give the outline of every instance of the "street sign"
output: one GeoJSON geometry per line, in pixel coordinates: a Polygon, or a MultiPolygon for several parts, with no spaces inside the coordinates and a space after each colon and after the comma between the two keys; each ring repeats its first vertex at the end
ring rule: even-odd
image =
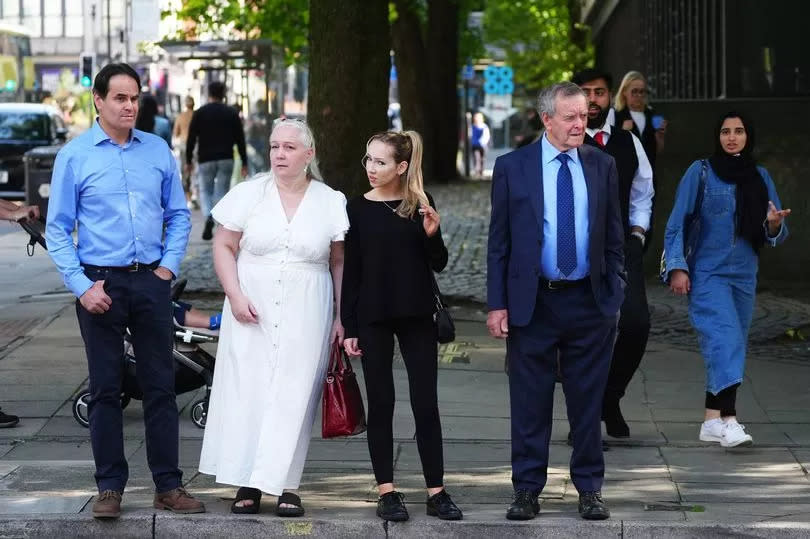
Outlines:
{"type": "Polygon", "coordinates": [[[484,89],[485,95],[484,106],[481,110],[488,118],[492,127],[500,127],[503,122],[518,110],[512,106],[512,94],[514,90],[513,71],[511,67],[506,65],[501,66],[489,65],[484,72],[484,89]]]}
{"type": "Polygon", "coordinates": [[[491,65],[486,68],[484,75],[485,80],[484,87],[485,94],[501,95],[513,93],[514,89],[513,72],[512,68],[506,65],[500,66],[491,65]]]}
{"type": "Polygon", "coordinates": [[[519,110],[512,106],[512,94],[507,94],[503,95],[497,94],[486,94],[484,105],[480,110],[490,121],[491,127],[500,127],[503,122],[519,110]]]}
{"type": "Polygon", "coordinates": [[[474,77],[474,70],[472,64],[468,63],[462,69],[462,79],[466,81],[472,80],[474,77]]]}

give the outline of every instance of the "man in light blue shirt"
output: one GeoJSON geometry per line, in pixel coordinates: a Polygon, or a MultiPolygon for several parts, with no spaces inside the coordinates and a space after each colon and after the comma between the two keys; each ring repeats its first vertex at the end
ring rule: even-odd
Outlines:
{"type": "Polygon", "coordinates": [[[70,290],[77,296],[76,310],[88,360],[91,400],[88,406],[91,440],[96,467],[95,478],[100,492],[92,508],[95,518],[118,518],[122,494],[128,479],[128,468],[124,453],[121,401],[122,355],[125,332],[129,329],[137,358],[137,379],[142,392],[148,460],[156,488],[154,507],[185,513],[205,512],[204,505],[182,489],[182,473],[178,466],[178,419],[175,399],[170,285],[184,256],[190,227],[190,219],[175,160],[165,141],[155,135],[134,129],[138,108],[140,78],[128,64],[110,64],[101,69],[94,81],[93,96],[98,118],[87,132],[72,140],[57,154],[52,179],[46,234],[50,254],[70,290]],[[78,229],[78,247],[73,244],[72,231],[78,229]]]}

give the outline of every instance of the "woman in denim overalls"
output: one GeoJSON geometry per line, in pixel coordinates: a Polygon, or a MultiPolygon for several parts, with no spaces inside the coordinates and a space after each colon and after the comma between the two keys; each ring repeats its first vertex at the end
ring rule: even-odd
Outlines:
{"type": "Polygon", "coordinates": [[[783,219],[791,212],[782,208],[772,180],[765,168],[756,165],[753,157],[754,135],[752,124],[740,114],[731,111],[720,119],[715,132],[716,150],[707,162],[697,161],[691,165],[680,182],[665,234],[666,265],[671,290],[678,295],[688,294],[690,319],[697,332],[707,371],[705,420],[700,431],[700,440],[718,442],[724,447],[751,446],[752,438],[736,420],[736,391],[743,379],[747,338],[753,312],[759,249],[766,244],[773,246],[784,241],[789,233],[783,219]],[[684,254],[685,219],[693,210],[699,213],[700,226],[694,256],[687,260],[684,254]],[[702,174],[705,187],[701,208],[694,208],[702,174]]]}

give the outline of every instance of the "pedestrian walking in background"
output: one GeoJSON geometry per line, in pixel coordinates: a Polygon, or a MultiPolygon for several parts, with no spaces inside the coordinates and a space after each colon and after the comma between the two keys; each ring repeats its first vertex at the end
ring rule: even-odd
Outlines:
{"type": "MultiPolygon", "coordinates": [[[[6,220],[14,222],[24,221],[30,219],[38,219],[40,216],[40,210],[38,206],[30,206],[18,205],[12,202],[0,198],[0,220],[6,220]]],[[[0,428],[8,428],[16,426],[19,422],[19,417],[15,415],[5,413],[0,408],[0,428]]]]}
{"type": "Polygon", "coordinates": [[[611,515],[600,494],[605,470],[601,434],[601,408],[612,355],[619,310],[624,298],[624,233],[618,196],[618,179],[613,157],[583,143],[588,115],[587,97],[577,85],[564,81],[541,91],[537,104],[546,130],[541,140],[498,158],[494,165],[488,252],[487,290],[489,311],[487,325],[492,337],[509,339],[508,348],[514,500],[505,514],[509,520],[532,520],[539,512],[538,496],[546,485],[556,376],[559,362],[572,437],[571,479],[579,494],[579,512],[584,519],[606,519],[611,515]]]}
{"type": "Polygon", "coordinates": [[[171,127],[168,119],[162,116],[158,115],[158,104],[156,99],[150,95],[142,95],[135,126],[135,128],[145,132],[154,134],[166,141],[170,148],[172,147],[171,127]]]}
{"type": "Polygon", "coordinates": [[[214,224],[210,211],[229,190],[234,167],[233,148],[236,144],[242,164],[241,177],[247,176],[247,160],[244,131],[241,119],[234,108],[224,103],[226,90],[225,84],[215,80],[208,85],[209,102],[194,112],[191,120],[186,147],[185,166],[189,175],[193,170],[194,149],[199,144],[197,157],[199,190],[201,208],[206,220],[202,238],[206,240],[211,240],[214,224]]]}
{"type": "Polygon", "coordinates": [[[653,169],[655,168],[657,154],[663,150],[666,136],[667,121],[655,112],[648,102],[648,88],[644,77],[639,71],[629,71],[624,76],[615,97],[614,109],[615,115],[612,124],[621,129],[632,131],[640,140],[653,169]]]}
{"type": "Polygon", "coordinates": [[[423,151],[421,136],[414,131],[388,131],[369,138],[363,163],[372,189],[351,201],[347,207],[350,225],[346,243],[346,264],[344,276],[341,314],[346,331],[345,350],[351,356],[361,356],[368,402],[367,436],[370,455],[379,493],[377,515],[387,521],[403,521],[409,518],[402,494],[395,490],[393,474],[393,419],[395,395],[392,367],[395,335],[408,373],[410,399],[416,427],[416,439],[427,489],[427,514],[448,520],[462,519],[462,513],[444,488],[444,469],[441,426],[437,401],[437,331],[433,318],[435,302],[432,272],[444,269],[449,258],[441,235],[439,214],[431,197],[424,191],[421,166],[423,151]]]}
{"type": "Polygon", "coordinates": [[[299,487],[332,342],[342,343],[343,335],[339,309],[333,318],[333,305],[340,305],[344,236],[349,227],[345,196],[324,184],[317,166],[314,138],[307,124],[293,119],[276,122],[270,137],[271,172],[238,184],[213,208],[212,215],[220,225],[214,239],[214,265],[225,294],[215,372],[199,468],[202,473],[215,475],[217,482],[239,486],[231,513],[258,513],[262,492],[279,496],[276,511],[279,516],[303,516],[305,508],[295,490],[299,487]]]}
{"type": "Polygon", "coordinates": [[[621,411],[620,402],[644,355],[650,329],[650,314],[647,300],[643,264],[643,254],[651,219],[654,193],[652,169],[641,143],[633,132],[615,128],[606,121],[610,108],[610,89],[613,80],[608,73],[594,69],[587,69],[573,75],[572,81],[583,89],[588,99],[588,118],[584,143],[602,150],[613,157],[617,166],[619,199],[623,227],[625,267],[628,284],[621,310],[618,329],[602,409],[602,416],[608,436],[625,439],[630,436],[630,431],[621,411]]]}
{"type": "Polygon", "coordinates": [[[198,204],[198,191],[196,183],[192,181],[192,174],[190,168],[185,166],[186,160],[186,148],[191,120],[194,110],[195,103],[193,97],[187,96],[185,99],[185,109],[179,114],[175,120],[172,134],[174,146],[179,152],[179,158],[182,168],[181,176],[186,199],[190,209],[198,204]]]}
{"type": "Polygon", "coordinates": [[[699,433],[699,440],[717,442],[724,447],[752,445],[754,439],[737,420],[736,394],[744,375],[746,345],[753,312],[760,249],[766,245],[776,246],[788,237],[788,229],[784,220],[791,210],[783,210],[773,182],[767,170],[754,159],[755,135],[752,122],[738,112],[729,112],[720,118],[714,131],[715,151],[708,160],[694,161],[681,180],[665,232],[665,245],[667,276],[671,290],[677,295],[688,295],[690,320],[696,331],[706,367],[705,417],[699,433]],[[683,248],[691,233],[698,233],[693,258],[688,260],[683,248]],[[690,213],[699,217],[699,227],[689,231],[690,213]]]}
{"type": "Polygon", "coordinates": [[[483,114],[477,111],[473,116],[473,122],[471,126],[471,132],[470,136],[472,149],[474,158],[474,174],[479,178],[483,178],[483,174],[485,161],[486,151],[491,139],[489,126],[485,123],[483,114]]]}
{"type": "Polygon", "coordinates": [[[58,153],[53,169],[46,231],[48,251],[69,290],[77,296],[76,311],[87,355],[91,398],[88,405],[90,436],[96,468],[95,476],[99,492],[92,508],[94,518],[117,518],[120,514],[121,497],[128,480],[128,467],[124,451],[121,399],[123,371],[122,350],[126,331],[130,332],[138,360],[137,379],[142,392],[148,461],[156,488],[154,507],[181,513],[205,512],[204,506],[182,488],[182,473],[178,466],[178,414],[175,396],[170,287],[183,258],[191,225],[174,156],[162,138],[133,128],[136,121],[141,83],[138,75],[128,64],[114,63],[102,67],[93,84],[93,102],[99,116],[88,131],[68,142],[58,153]],[[74,225],[78,230],[78,248],[73,242],[74,225]]]}

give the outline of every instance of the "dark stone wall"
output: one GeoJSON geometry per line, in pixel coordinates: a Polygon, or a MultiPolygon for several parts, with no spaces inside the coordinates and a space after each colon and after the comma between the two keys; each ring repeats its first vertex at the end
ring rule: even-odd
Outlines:
{"type": "Polygon", "coordinates": [[[799,284],[810,284],[810,240],[810,128],[810,98],[795,99],[719,100],[708,102],[668,102],[653,104],[657,112],[666,117],[669,121],[665,150],[659,155],[656,169],[657,183],[654,243],[650,246],[645,263],[648,274],[653,275],[657,273],[665,226],[672,206],[677,185],[688,166],[696,159],[707,157],[713,152],[714,144],[712,132],[717,119],[728,110],[742,111],[751,118],[756,127],[757,144],[756,155],[759,162],[767,168],[773,179],[783,206],[791,208],[793,213],[788,219],[790,235],[786,243],[774,249],[764,248],[760,263],[760,284],[780,286],[789,281],[799,284]]]}

